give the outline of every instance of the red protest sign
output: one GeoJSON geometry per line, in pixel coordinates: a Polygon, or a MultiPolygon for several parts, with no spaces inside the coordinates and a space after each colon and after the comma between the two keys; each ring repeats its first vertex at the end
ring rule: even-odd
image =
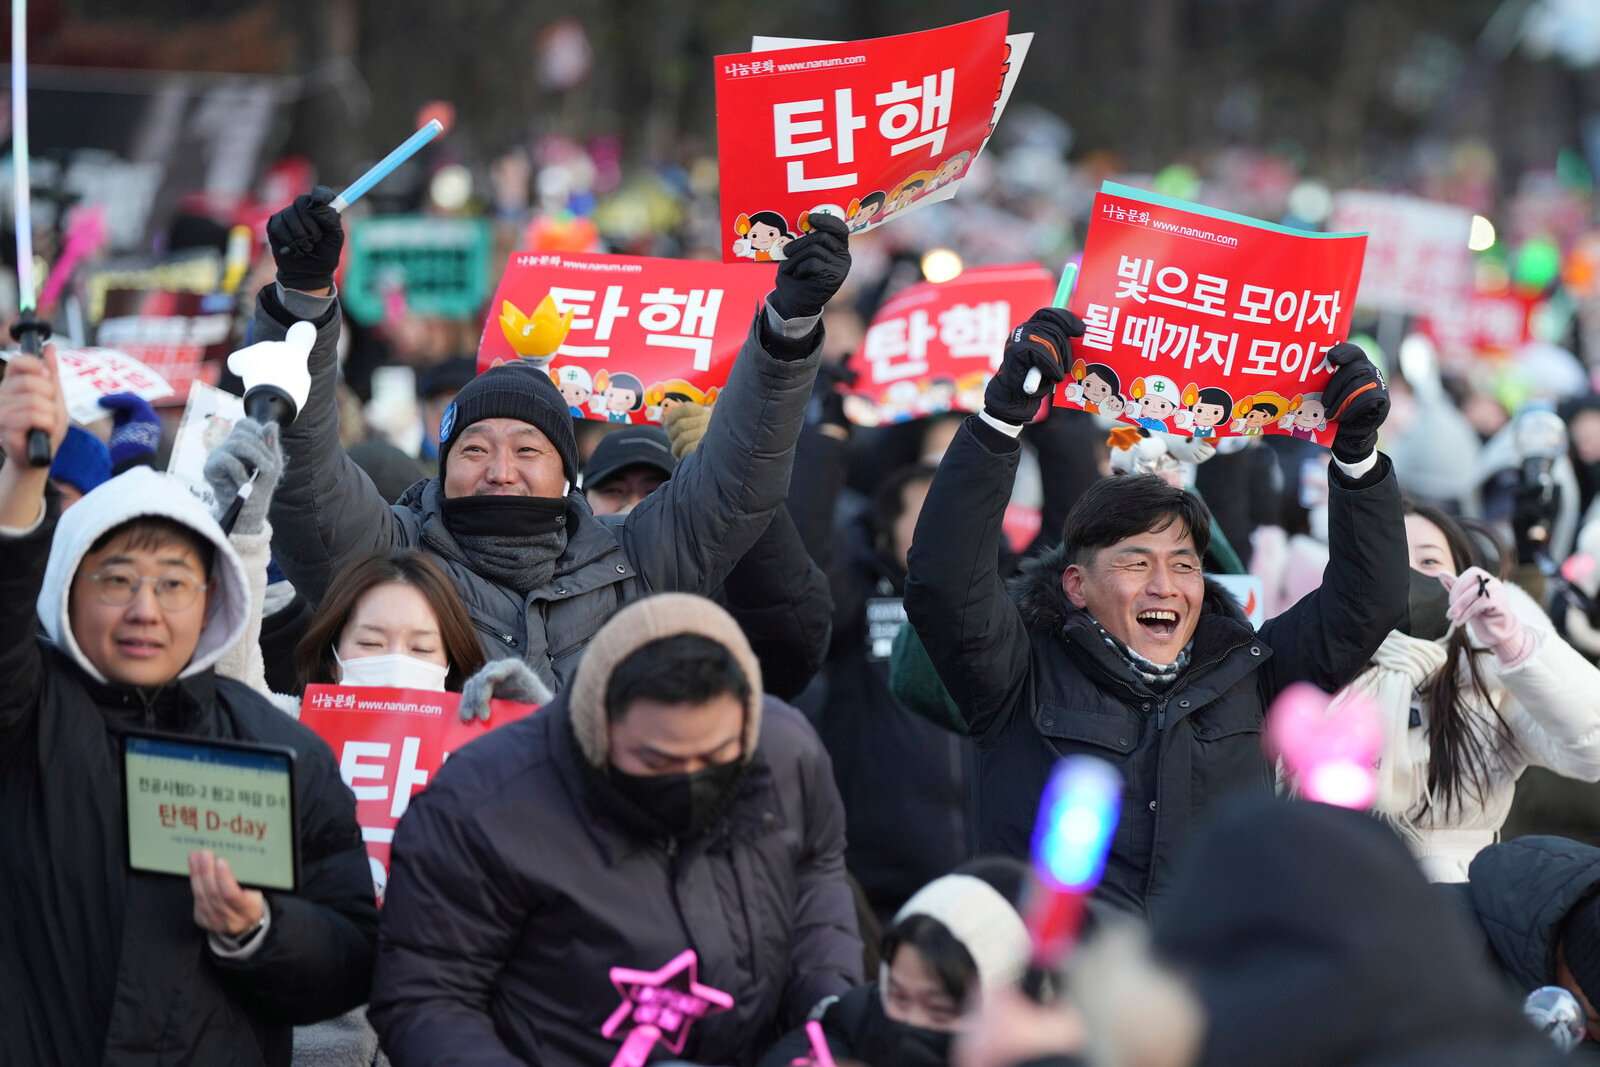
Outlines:
{"type": "Polygon", "coordinates": [[[234,296],[221,293],[203,294],[163,290],[110,289],[104,295],[104,316],[96,330],[96,344],[121,351],[162,376],[171,387],[171,395],[157,402],[158,406],[185,402],[192,382],[216,385],[226,358],[235,348],[233,334],[234,296]]]}
{"type": "Polygon", "coordinates": [[[1481,356],[1502,357],[1508,356],[1532,340],[1532,320],[1539,301],[1535,298],[1508,293],[1498,294],[1476,292],[1460,296],[1446,304],[1442,304],[1438,313],[1422,318],[1417,329],[1432,339],[1438,348],[1441,361],[1448,365],[1463,365],[1481,356]]]}
{"type": "Polygon", "coordinates": [[[622,423],[659,423],[663,408],[681,398],[710,404],[724,383],[749,330],[753,314],[772,287],[772,275],[713,262],[577,253],[518,253],[512,257],[494,297],[479,347],[479,371],[520,358],[548,369],[575,417],[622,423]]]}
{"type": "Polygon", "coordinates": [[[939,283],[924,282],[906,288],[881,306],[848,365],[857,375],[857,385],[846,401],[846,412],[852,422],[869,427],[952,411],[980,411],[986,382],[998,366],[1010,328],[1050,302],[1055,284],[1049,272],[1035,263],[970,268],[952,280],[939,283]]]}
{"type": "Polygon", "coordinates": [[[357,799],[357,817],[367,849],[377,895],[381,904],[388,877],[390,847],[395,829],[412,796],[423,788],[452,752],[496,727],[534,713],[535,706],[492,700],[490,724],[461,722],[458,716],[459,693],[377,687],[349,687],[315,684],[306,687],[299,721],[327,741],[339,763],[341,776],[357,799]]]}
{"type": "Polygon", "coordinates": [[[884,38],[721,56],[716,61],[719,166],[724,260],[766,261],[781,257],[781,245],[804,233],[806,215],[817,210],[846,218],[856,233],[914,206],[948,198],[994,127],[1007,71],[1006,12],[958,25],[884,38]]]}
{"type": "Polygon", "coordinates": [[[1319,395],[1332,373],[1325,351],[1348,336],[1354,293],[1360,277],[1365,235],[1300,232],[1107,182],[1097,194],[1072,309],[1083,318],[1088,330],[1073,346],[1077,359],[1056,397],[1060,402],[1116,417],[1149,429],[1209,438],[1282,432],[1327,444],[1332,436],[1319,395]]]}

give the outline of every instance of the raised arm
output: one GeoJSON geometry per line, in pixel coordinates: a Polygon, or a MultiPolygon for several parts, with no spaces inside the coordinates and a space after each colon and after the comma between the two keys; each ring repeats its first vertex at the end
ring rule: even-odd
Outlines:
{"type": "Polygon", "coordinates": [[[1015,707],[1029,676],[1030,644],[1018,609],[1001,585],[998,564],[1003,519],[1017,469],[1021,427],[1035,416],[1042,398],[1062,380],[1072,337],[1082,335],[1083,325],[1068,313],[1046,308],[1014,330],[999,369],[986,388],[984,413],[966,419],[941,461],[918,520],[909,556],[904,603],[909,623],[914,626],[971,733],[985,733],[1005,709],[1015,707]],[[1041,391],[1031,394],[1024,389],[1029,370],[1041,371],[1041,391]]]}
{"type": "Polygon", "coordinates": [[[34,636],[35,617],[33,607],[38,598],[55,524],[58,503],[46,500],[49,467],[31,467],[26,460],[28,431],[38,428],[49,436],[53,453],[60,448],[68,423],[63,396],[58,383],[53,345],[46,345],[44,359],[18,353],[13,356],[0,383],[0,444],[8,458],[0,472],[0,602],[7,606],[0,614],[0,678],[7,680],[0,698],[0,766],[16,755],[38,709],[40,682],[40,651],[34,636]]]}
{"type": "Polygon", "coordinates": [[[1334,462],[1329,467],[1329,560],[1320,586],[1262,628],[1262,637],[1273,651],[1266,675],[1272,696],[1295,681],[1308,681],[1331,693],[1349,683],[1364,668],[1388,634],[1406,621],[1409,559],[1400,491],[1390,460],[1375,451],[1377,435],[1389,409],[1388,393],[1381,377],[1358,346],[1343,343],[1331,350],[1328,357],[1338,368],[1324,395],[1340,426],[1333,443],[1334,462]]]}
{"type": "Polygon", "coordinates": [[[253,334],[255,342],[282,340],[293,323],[306,319],[318,328],[309,363],[312,379],[310,395],[295,421],[282,432],[282,446],[288,464],[271,506],[275,559],[295,588],[317,603],[331,582],[350,562],[372,553],[389,549],[399,542],[399,522],[366,474],[344,452],[340,444],[337,399],[337,346],[341,314],[332,285],[344,238],[340,216],[327,205],[333,191],[321,185],[272,217],[268,224],[268,237],[278,268],[278,281],[259,292],[253,334]]]}
{"type": "Polygon", "coordinates": [[[780,266],[775,287],[752,322],[750,333],[715,404],[707,431],[695,452],[683,460],[671,479],[630,513],[622,531],[622,546],[652,590],[706,594],[717,587],[763,532],[787,495],[796,442],[820,359],[822,307],[847,277],[850,262],[846,228],[832,216],[812,215],[812,232],[787,246],[788,257],[780,266]]]}

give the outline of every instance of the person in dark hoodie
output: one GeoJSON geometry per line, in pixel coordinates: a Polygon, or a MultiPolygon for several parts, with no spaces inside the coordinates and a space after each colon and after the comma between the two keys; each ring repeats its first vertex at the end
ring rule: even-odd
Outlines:
{"type": "Polygon", "coordinates": [[[1356,676],[1388,633],[1407,618],[1408,558],[1399,491],[1390,462],[1374,449],[1390,404],[1381,377],[1356,345],[1338,345],[1327,356],[1337,369],[1324,393],[1340,424],[1333,446],[1330,560],[1322,586],[1255,633],[1232,597],[1203,577],[1201,562],[1210,541],[1211,518],[1199,498],[1152,475],[1105,479],[1088,488],[1067,516],[1060,551],[1029,561],[1010,594],[1001,584],[997,565],[1001,523],[1018,462],[1018,434],[1071,362],[1070,340],[1083,332],[1082,320],[1057,309],[1044,309],[1015,330],[985,394],[985,411],[966,420],[941,461],[913,537],[904,608],[978,746],[979,852],[1025,857],[1041,793],[1056,758],[1081,751],[1112,761],[1126,782],[1121,818],[1098,894],[1108,902],[1136,912],[1170,886],[1172,863],[1195,830],[1229,792],[1272,790],[1276,776],[1259,743],[1265,710],[1281,690],[1299,680],[1336,690],[1356,676]],[[1032,395],[1023,386],[1029,370],[1040,369],[1045,388],[1032,395]]]}
{"type": "MultiPolygon", "coordinates": [[[[0,1064],[220,1064],[289,1066],[292,1027],[337,1016],[365,1000],[378,929],[369,866],[355,819],[355,802],[326,743],[243,684],[217,675],[212,665],[245,633],[250,607],[245,569],[215,520],[181,485],[145,467],[136,468],[90,491],[62,517],[45,469],[13,458],[0,472],[0,717],[0,1064]],[[190,853],[188,879],[129,870],[119,736],[137,730],[289,747],[296,752],[295,804],[302,884],[297,894],[242,889],[226,861],[205,849],[190,853]],[[46,636],[36,641],[33,604],[46,636]]],[[[67,424],[50,346],[44,361],[18,353],[0,384],[0,443],[10,457],[24,456],[29,430],[42,429],[58,447],[67,424]]]]}
{"type": "Polygon", "coordinates": [[[1362,812],[1312,803],[1241,798],[1196,836],[1189,861],[1153,912],[1153,947],[1159,958],[1185,972],[1204,1007],[1208,1023],[1197,1067],[1533,1067],[1563,1063],[1558,1052],[1525,1021],[1516,1002],[1476,950],[1463,915],[1441,904],[1398,835],[1386,824],[1362,812]]]}
{"type": "Polygon", "coordinates": [[[1571,992],[1586,1012],[1588,1040],[1579,1047],[1586,1059],[1600,1060],[1600,911],[1600,848],[1553,836],[1529,836],[1492,845],[1479,852],[1469,867],[1469,882],[1460,887],[1500,967],[1521,995],[1543,986],[1559,985],[1571,992]]]}
{"type": "Polygon", "coordinates": [[[843,866],[843,813],[821,744],[797,711],[762,693],[759,664],[733,618],[707,599],[663,593],[624,608],[597,633],[571,685],[536,715],[503,726],[455,753],[408,809],[395,836],[370,1016],[395,1067],[452,1062],[535,1063],[545,1067],[583,1067],[613,1061],[627,1035],[616,1028],[636,1008],[662,1024],[664,1044],[693,1063],[746,1065],[822,1001],[860,983],[862,950],[843,866]],[[669,993],[640,998],[639,987],[689,991],[696,983],[713,991],[724,1009],[701,1017],[669,993]],[[677,1006],[673,1026],[654,1013],[660,1005],[677,1006]]]}

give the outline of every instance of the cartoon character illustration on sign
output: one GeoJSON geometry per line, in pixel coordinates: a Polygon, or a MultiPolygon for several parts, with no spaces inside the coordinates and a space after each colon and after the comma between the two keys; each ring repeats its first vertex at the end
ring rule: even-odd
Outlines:
{"type": "Polygon", "coordinates": [[[1111,394],[1100,401],[1097,406],[1097,414],[1114,419],[1121,417],[1127,405],[1127,401],[1119,394],[1111,394]]]}
{"type": "Polygon", "coordinates": [[[530,316],[524,315],[520,309],[508,300],[503,300],[500,323],[503,335],[519,357],[540,367],[547,366],[563,342],[572,324],[575,309],[569,308],[564,315],[559,311],[553,298],[547,293],[530,316]]]}
{"type": "Polygon", "coordinates": [[[1326,408],[1320,392],[1314,392],[1303,395],[1292,414],[1281,420],[1280,427],[1288,431],[1291,436],[1302,439],[1313,440],[1318,432],[1326,430],[1328,426],[1326,408]]]}
{"type": "Polygon", "coordinates": [[[772,262],[776,260],[772,253],[775,249],[780,249],[795,238],[782,215],[774,211],[763,210],[747,216],[741,213],[736,220],[735,229],[741,236],[733,243],[732,250],[737,257],[750,258],[757,262],[772,262]]]}
{"type": "Polygon", "coordinates": [[[573,364],[550,370],[552,379],[568,403],[571,416],[582,419],[585,415],[584,407],[588,404],[594,393],[593,383],[590,374],[584,369],[573,364]]]}
{"type": "Polygon", "coordinates": [[[823,214],[843,220],[847,220],[847,212],[835,204],[819,204],[797,216],[793,232],[797,237],[804,236],[810,232],[811,228],[809,217],[813,214],[823,214]]]}
{"type": "Polygon", "coordinates": [[[1216,427],[1224,424],[1230,419],[1234,403],[1229,393],[1220,387],[1201,388],[1192,383],[1184,391],[1182,398],[1185,407],[1174,416],[1174,426],[1181,430],[1187,430],[1192,437],[1202,439],[1216,437],[1216,427]]]}
{"type": "Polygon", "coordinates": [[[1114,370],[1103,364],[1090,364],[1080,359],[1074,362],[1072,372],[1075,382],[1067,387],[1066,398],[1069,402],[1079,404],[1088,412],[1110,414],[1101,410],[1105,402],[1109,397],[1118,397],[1120,392],[1120,379],[1114,370]]]}
{"type": "Polygon", "coordinates": [[[653,422],[660,422],[668,411],[682,403],[694,403],[709,407],[715,404],[719,390],[716,386],[704,391],[683,379],[670,379],[652,384],[645,392],[644,397],[649,419],[653,422]]]}
{"type": "Polygon", "coordinates": [[[925,171],[919,171],[906,178],[894,191],[889,198],[885,213],[891,215],[907,208],[926,191],[931,175],[925,171]]]}
{"type": "Polygon", "coordinates": [[[930,380],[925,385],[917,407],[917,414],[923,416],[946,413],[952,409],[956,392],[955,382],[950,379],[941,377],[930,380]]]}
{"type": "Polygon", "coordinates": [[[1166,420],[1179,410],[1180,393],[1178,387],[1170,378],[1152,375],[1134,380],[1130,388],[1131,402],[1127,406],[1124,416],[1132,419],[1140,426],[1146,429],[1165,432],[1170,430],[1166,420]]]}
{"type": "Polygon", "coordinates": [[[876,221],[883,214],[887,200],[885,193],[881,191],[874,191],[859,200],[853,200],[846,215],[846,220],[851,233],[861,232],[876,221]]]}
{"type": "Polygon", "coordinates": [[[595,377],[595,391],[604,397],[607,421],[615,423],[633,423],[641,421],[638,414],[645,406],[645,392],[642,382],[635,375],[625,372],[613,374],[601,370],[595,377]]]}
{"type": "Polygon", "coordinates": [[[990,376],[985,372],[970,372],[956,378],[956,408],[974,413],[982,410],[984,393],[990,376]]]}
{"type": "Polygon", "coordinates": [[[1293,405],[1289,399],[1269,390],[1243,397],[1233,408],[1234,421],[1232,427],[1235,433],[1244,436],[1262,435],[1266,427],[1293,411],[1293,405]]]}
{"type": "Polygon", "coordinates": [[[935,172],[930,187],[930,191],[944,186],[956,180],[971,160],[971,152],[963,151],[942,162],[935,172]]]}

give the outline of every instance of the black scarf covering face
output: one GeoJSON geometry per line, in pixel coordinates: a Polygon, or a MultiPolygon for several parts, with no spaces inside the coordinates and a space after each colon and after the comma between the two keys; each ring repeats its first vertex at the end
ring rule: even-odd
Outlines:
{"type": "Polygon", "coordinates": [[[468,555],[471,566],[483,576],[504,584],[524,595],[548,583],[567,544],[567,502],[564,497],[472,496],[444,499],[441,508],[444,525],[468,555]]]}

